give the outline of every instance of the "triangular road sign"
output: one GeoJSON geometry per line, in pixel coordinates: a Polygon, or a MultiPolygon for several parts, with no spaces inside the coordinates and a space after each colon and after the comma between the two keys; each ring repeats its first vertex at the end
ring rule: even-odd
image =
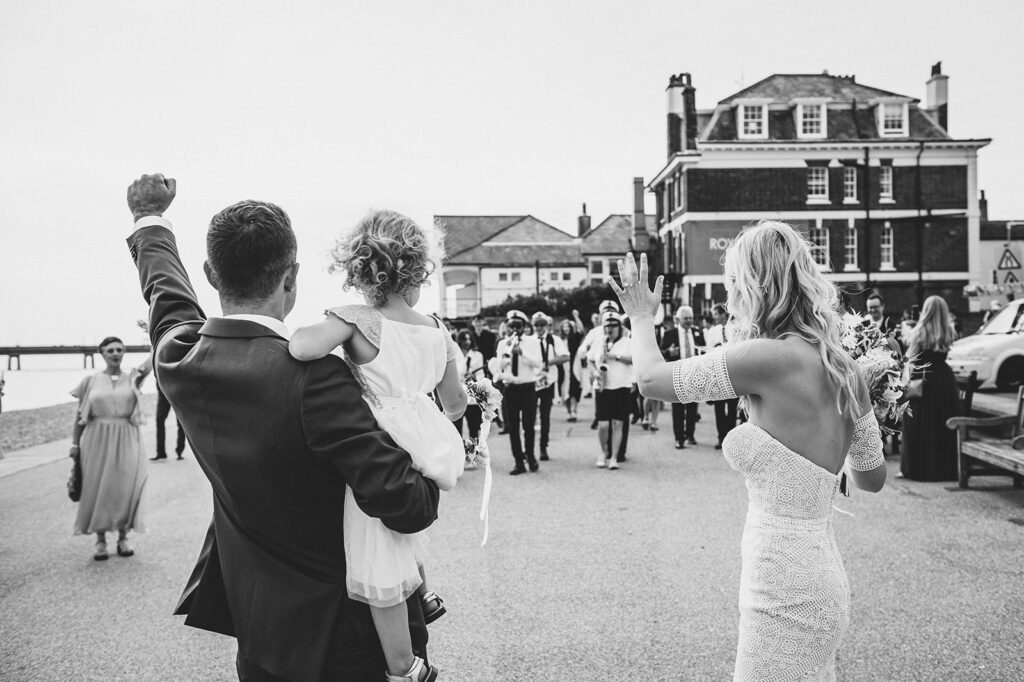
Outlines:
{"type": "Polygon", "coordinates": [[[996,269],[1003,270],[1012,270],[1021,268],[1021,263],[1012,252],[1009,248],[1006,248],[1003,253],[998,265],[996,269]]]}
{"type": "Polygon", "coordinates": [[[1015,283],[1019,282],[1018,278],[1014,274],[1013,272],[1007,272],[1006,276],[1003,283],[1015,283]]]}

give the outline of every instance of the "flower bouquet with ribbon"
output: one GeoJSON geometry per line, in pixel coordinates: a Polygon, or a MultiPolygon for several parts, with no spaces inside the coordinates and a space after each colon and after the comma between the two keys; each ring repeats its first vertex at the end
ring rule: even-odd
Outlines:
{"type": "Polygon", "coordinates": [[[850,313],[844,316],[841,343],[860,367],[868,388],[872,406],[882,432],[889,435],[897,432],[900,420],[909,410],[907,387],[904,379],[905,363],[897,344],[889,339],[871,319],[850,313]]]}
{"type": "Polygon", "coordinates": [[[487,542],[489,527],[489,501],[492,485],[492,475],[487,438],[491,424],[497,415],[502,401],[501,393],[494,387],[490,379],[483,377],[469,379],[464,383],[468,396],[474,399],[481,410],[482,419],[478,438],[466,441],[466,468],[474,469],[482,463],[485,468],[485,479],[480,518],[484,523],[484,533],[481,547],[487,542]]]}

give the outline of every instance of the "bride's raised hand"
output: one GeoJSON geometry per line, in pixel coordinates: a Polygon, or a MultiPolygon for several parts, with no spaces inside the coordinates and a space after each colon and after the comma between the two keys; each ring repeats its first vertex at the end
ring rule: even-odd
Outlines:
{"type": "Polygon", "coordinates": [[[618,270],[621,282],[621,287],[617,284],[612,276],[607,276],[606,281],[618,298],[623,308],[623,312],[632,319],[643,317],[653,317],[660,306],[664,281],[662,276],[657,277],[653,290],[648,287],[648,267],[646,254],[641,254],[639,268],[632,254],[627,254],[624,260],[618,260],[618,270]]]}

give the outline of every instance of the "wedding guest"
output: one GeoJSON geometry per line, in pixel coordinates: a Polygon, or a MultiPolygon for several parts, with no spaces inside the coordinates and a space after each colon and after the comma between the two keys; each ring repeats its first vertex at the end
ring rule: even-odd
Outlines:
{"type": "Polygon", "coordinates": [[[558,335],[567,348],[569,356],[567,363],[559,365],[559,387],[568,416],[566,421],[577,422],[577,408],[582,395],[582,388],[580,378],[577,372],[577,356],[583,336],[580,330],[582,326],[578,311],[573,310],[575,322],[567,319],[560,322],[558,335]]]}
{"type": "Polygon", "coordinates": [[[881,294],[877,292],[873,292],[867,297],[866,304],[867,313],[871,320],[876,323],[880,330],[887,336],[897,334],[899,330],[899,326],[888,316],[885,313],[885,303],[881,294]]]}
{"type": "Polygon", "coordinates": [[[653,315],[663,292],[664,279],[658,276],[653,291],[648,284],[647,256],[642,253],[639,270],[631,254],[618,263],[622,286],[607,278],[634,323],[633,358],[644,395],[686,403],[743,396],[750,406],[750,421],[730,434],[722,451],[731,466],[744,475],[750,503],[744,530],[739,599],[739,631],[734,679],[834,680],[837,652],[850,623],[850,590],[836,542],[832,513],[845,468],[856,486],[875,493],[884,486],[886,470],[877,423],[868,390],[857,364],[841,345],[837,289],[822,275],[806,238],[784,222],[766,221],[744,229],[725,252],[724,271],[728,310],[732,313],[737,336],[726,346],[692,358],[666,363],[654,338],[653,315]]]}
{"type": "Polygon", "coordinates": [[[135,554],[128,542],[128,534],[130,530],[145,531],[144,516],[140,509],[148,474],[139,425],[143,419],[140,386],[151,370],[149,359],[139,366],[125,373],[121,367],[126,345],[118,338],[111,336],[100,342],[98,350],[106,365],[104,370],[83,379],[70,393],[79,400],[72,435],[71,455],[81,458],[82,489],[74,525],[74,534],[96,534],[94,560],[101,561],[108,559],[106,532],[118,531],[116,549],[118,556],[129,557],[135,554]]]}
{"type": "Polygon", "coordinates": [[[900,470],[901,476],[918,481],[954,481],[958,474],[956,432],[945,427],[947,419],[958,414],[960,410],[959,398],[955,375],[946,362],[948,351],[955,339],[946,302],[940,296],[930,296],[925,301],[920,318],[911,336],[907,356],[907,375],[910,379],[910,410],[903,418],[902,439],[903,443],[900,470]]]}
{"type": "Polygon", "coordinates": [[[634,384],[630,340],[624,333],[623,316],[617,312],[609,310],[602,314],[603,339],[591,346],[588,352],[588,363],[594,367],[598,375],[595,385],[597,419],[599,424],[598,437],[602,453],[597,462],[597,466],[618,469],[619,458],[624,458],[625,439],[630,423],[631,403],[630,388],[634,384]]]}
{"type": "MultiPolygon", "coordinates": [[[[706,344],[703,330],[694,326],[694,313],[692,307],[682,304],[675,312],[675,328],[666,331],[663,335],[660,347],[663,358],[668,362],[695,357],[706,344]]],[[[671,408],[675,449],[683,449],[688,444],[697,445],[694,435],[696,423],[699,419],[698,406],[696,402],[682,404],[673,400],[671,408]]]]}
{"type": "Polygon", "coordinates": [[[563,340],[551,332],[552,319],[544,313],[537,311],[532,317],[532,325],[541,350],[541,364],[536,375],[535,389],[540,423],[540,461],[549,461],[550,425],[550,418],[558,376],[558,370],[569,360],[569,351],[563,340]]]}
{"type": "Polygon", "coordinates": [[[482,315],[478,314],[472,318],[472,324],[475,348],[482,354],[485,363],[495,356],[498,337],[489,327],[486,320],[482,315]]]}
{"type": "MultiPolygon", "coordinates": [[[[464,381],[477,380],[483,377],[485,364],[483,355],[476,347],[476,336],[468,330],[463,330],[457,333],[456,340],[461,351],[461,355],[457,358],[459,373],[464,381]]],[[[468,401],[464,416],[454,422],[458,433],[463,434],[463,421],[467,425],[469,438],[478,438],[482,421],[482,413],[480,407],[472,396],[467,396],[468,401]]]]}
{"type": "MultiPolygon", "coordinates": [[[[492,378],[494,387],[499,391],[502,396],[502,403],[494,421],[499,428],[499,435],[505,435],[508,433],[507,424],[507,413],[508,407],[505,398],[505,385],[501,378],[500,363],[500,359],[496,355],[484,361],[488,376],[492,378]]],[[[498,327],[496,349],[497,345],[500,341],[509,337],[510,333],[508,326],[505,320],[501,320],[498,327]]]]}
{"type": "MultiPolygon", "coordinates": [[[[414,311],[423,287],[441,260],[440,237],[398,212],[381,210],[371,212],[337,240],[331,271],[345,274],[344,288],[360,292],[367,304],[329,308],[323,321],[298,329],[289,340],[289,352],[300,361],[319,360],[341,346],[349,363],[357,367],[365,382],[364,398],[379,425],[411,456],[416,469],[436,483],[441,490],[452,490],[463,471],[466,456],[462,438],[451,423],[463,417],[468,401],[457,360],[460,353],[446,326],[438,319],[414,311]],[[435,390],[443,410],[442,415],[430,396],[435,390]]],[[[400,682],[430,672],[430,666],[413,651],[406,600],[415,593],[419,595],[425,620],[428,624],[447,612],[440,597],[427,588],[423,567],[423,538],[415,534],[395,533],[361,510],[350,487],[345,494],[344,529],[347,590],[350,598],[368,605],[388,663],[386,680],[400,682]]]]}
{"type": "Polygon", "coordinates": [[[505,317],[510,336],[498,342],[497,351],[499,376],[504,384],[504,401],[507,406],[506,424],[515,465],[509,474],[515,476],[525,473],[527,464],[530,471],[535,472],[540,468],[534,453],[535,437],[535,423],[537,411],[536,382],[538,371],[542,369],[541,347],[537,337],[524,334],[530,319],[520,310],[510,310],[505,317]]]}
{"type": "MultiPolygon", "coordinates": [[[[170,403],[158,385],[157,393],[156,428],[157,454],[150,461],[165,461],[167,457],[165,441],[166,437],[166,428],[165,423],[171,410],[170,403]]],[[[182,425],[175,415],[175,421],[177,428],[177,433],[175,451],[179,461],[184,459],[183,455],[186,439],[182,425]]]]}
{"type": "MultiPolygon", "coordinates": [[[[723,441],[728,434],[736,425],[737,421],[738,399],[725,399],[727,400],[711,401],[715,412],[717,435],[717,442],[714,449],[721,449],[723,441]]],[[[729,316],[724,305],[716,303],[711,310],[715,320],[715,325],[705,332],[706,345],[707,349],[721,348],[729,342],[732,331],[729,326],[729,316]]]]}
{"type": "MultiPolygon", "coordinates": [[[[593,386],[600,378],[597,369],[589,364],[590,348],[605,336],[602,322],[603,314],[610,311],[619,313],[620,309],[617,302],[610,300],[604,300],[599,304],[598,313],[592,315],[593,326],[585,335],[577,354],[581,359],[584,381],[585,393],[594,396],[593,386]]],[[[591,424],[591,429],[598,429],[598,420],[596,416],[596,397],[595,399],[595,416],[591,424]]]]}

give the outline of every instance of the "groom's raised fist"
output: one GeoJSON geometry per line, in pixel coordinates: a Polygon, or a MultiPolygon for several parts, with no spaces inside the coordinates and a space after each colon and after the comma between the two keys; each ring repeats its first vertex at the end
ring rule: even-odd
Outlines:
{"type": "Polygon", "coordinates": [[[172,178],[165,178],[161,173],[150,175],[143,175],[132,183],[127,190],[127,202],[135,220],[148,216],[161,216],[174,199],[176,192],[176,181],[172,178]]]}

